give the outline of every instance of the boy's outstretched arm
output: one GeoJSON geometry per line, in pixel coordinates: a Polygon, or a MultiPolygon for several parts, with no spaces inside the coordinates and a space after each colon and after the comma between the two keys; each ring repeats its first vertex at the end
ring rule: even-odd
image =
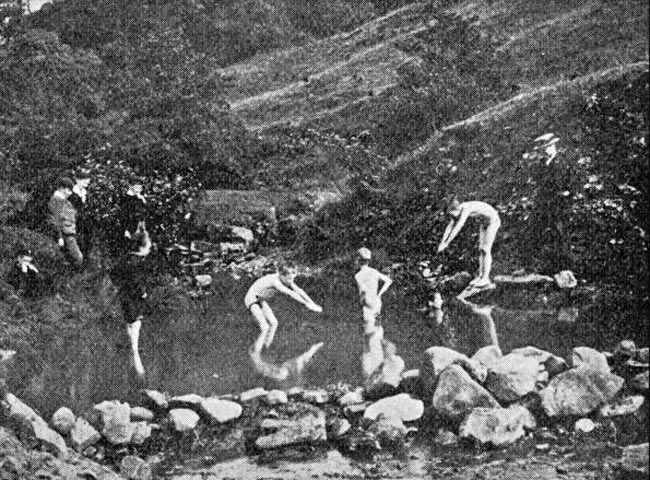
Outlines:
{"type": "Polygon", "coordinates": [[[393,282],[391,278],[388,276],[380,272],[378,272],[379,279],[383,282],[383,284],[378,293],[380,297],[389,289],[393,282]]]}
{"type": "Polygon", "coordinates": [[[438,248],[438,252],[442,252],[447,246],[448,244],[448,240],[455,222],[453,219],[452,221],[450,221],[445,230],[438,248]]]}
{"type": "Polygon", "coordinates": [[[452,228],[446,241],[443,249],[447,247],[456,237],[465,224],[467,219],[469,215],[467,211],[463,209],[458,220],[452,228]]]}

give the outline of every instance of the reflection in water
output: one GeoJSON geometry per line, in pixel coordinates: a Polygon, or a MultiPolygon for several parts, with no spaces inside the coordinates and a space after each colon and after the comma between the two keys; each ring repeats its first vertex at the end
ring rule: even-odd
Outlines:
{"type": "Polygon", "coordinates": [[[305,352],[295,357],[289,359],[279,364],[266,361],[262,358],[261,351],[268,339],[266,331],[262,331],[255,342],[249,349],[249,356],[256,371],[265,378],[272,380],[283,386],[297,386],[303,384],[303,372],[305,368],[324,343],[320,342],[313,345],[305,352]]]}
{"type": "Polygon", "coordinates": [[[480,345],[476,350],[481,347],[491,345],[499,347],[495,323],[492,314],[494,307],[493,305],[480,306],[466,300],[460,300],[462,304],[468,307],[480,320],[482,340],[483,345],[480,345]]]}
{"type": "Polygon", "coordinates": [[[376,378],[380,378],[382,383],[395,386],[399,385],[401,379],[401,375],[405,368],[405,362],[397,353],[397,348],[394,343],[384,338],[384,329],[380,326],[375,329],[372,333],[365,335],[365,339],[362,357],[362,373],[366,384],[372,384],[376,378]]]}

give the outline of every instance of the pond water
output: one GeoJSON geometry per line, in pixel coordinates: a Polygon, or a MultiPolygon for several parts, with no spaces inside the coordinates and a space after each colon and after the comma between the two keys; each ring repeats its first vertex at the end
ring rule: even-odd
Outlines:
{"type": "MultiPolygon", "coordinates": [[[[135,402],[139,398],[138,391],[143,387],[167,391],[174,395],[193,393],[204,395],[232,393],[258,386],[272,388],[274,384],[255,370],[248,351],[258,335],[258,328],[243,304],[243,297],[252,279],[219,281],[210,296],[192,301],[191,311],[184,315],[156,315],[144,324],[141,337],[141,354],[147,373],[144,383],[134,377],[124,325],[114,321],[89,325],[71,335],[49,338],[37,347],[38,364],[17,355],[16,369],[21,375],[10,379],[10,387],[25,401],[47,416],[63,404],[80,413],[106,398],[135,402]]],[[[610,350],[622,338],[631,338],[645,346],[648,341],[644,326],[647,312],[640,312],[637,305],[626,303],[560,309],[499,307],[481,308],[446,298],[443,319],[431,317],[419,310],[423,305],[411,296],[398,296],[393,288],[385,297],[383,319],[386,338],[394,342],[408,369],[419,368],[423,350],[434,345],[445,345],[470,355],[482,346],[496,342],[505,353],[520,346],[533,345],[565,356],[574,346],[585,345],[610,350]]],[[[296,281],[325,309],[322,314],[313,313],[279,295],[270,302],[280,322],[274,342],[262,355],[265,362],[279,364],[300,354],[317,342],[325,342],[303,372],[302,384],[317,386],[341,381],[356,384],[361,382],[362,327],[356,289],[353,283],[338,282],[333,285],[315,277],[296,281]]]]}

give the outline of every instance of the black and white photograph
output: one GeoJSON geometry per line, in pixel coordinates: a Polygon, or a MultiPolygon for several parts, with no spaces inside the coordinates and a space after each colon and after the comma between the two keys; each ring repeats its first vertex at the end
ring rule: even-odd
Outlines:
{"type": "Polygon", "coordinates": [[[0,0],[0,480],[645,480],[650,474],[649,344],[650,309],[649,4],[641,0],[0,0]]]}

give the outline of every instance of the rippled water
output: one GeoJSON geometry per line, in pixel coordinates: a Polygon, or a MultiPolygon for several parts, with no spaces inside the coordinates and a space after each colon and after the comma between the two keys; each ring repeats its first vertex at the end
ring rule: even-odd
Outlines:
{"type": "MultiPolygon", "coordinates": [[[[422,352],[431,345],[445,345],[469,354],[484,345],[497,342],[504,352],[520,346],[533,345],[564,356],[576,345],[586,345],[609,350],[622,338],[632,338],[643,345],[647,344],[647,334],[643,326],[647,312],[639,312],[635,304],[593,305],[579,309],[528,308],[520,310],[513,307],[476,308],[447,298],[442,319],[428,316],[419,310],[422,305],[411,297],[398,297],[394,290],[385,296],[383,321],[386,337],[395,343],[408,368],[419,368],[422,352]]],[[[154,318],[144,324],[141,339],[141,355],[147,372],[146,387],[173,393],[223,394],[271,384],[254,370],[247,350],[258,335],[258,328],[243,305],[243,297],[252,280],[243,279],[219,284],[214,293],[205,299],[194,301],[191,313],[180,318],[172,315],[154,318]]],[[[135,400],[143,384],[134,378],[130,364],[128,340],[122,324],[110,323],[91,325],[65,338],[54,336],[41,341],[37,352],[27,356],[17,355],[16,372],[9,385],[26,401],[48,414],[63,404],[80,412],[105,399],[135,400]]],[[[316,342],[325,342],[304,372],[304,383],[310,385],[343,382],[358,383],[362,379],[360,358],[363,346],[360,312],[354,283],[331,285],[318,279],[299,279],[298,283],[325,309],[322,314],[313,313],[278,295],[271,303],[280,323],[273,346],[263,354],[265,361],[279,364],[300,354],[316,342]]]]}

